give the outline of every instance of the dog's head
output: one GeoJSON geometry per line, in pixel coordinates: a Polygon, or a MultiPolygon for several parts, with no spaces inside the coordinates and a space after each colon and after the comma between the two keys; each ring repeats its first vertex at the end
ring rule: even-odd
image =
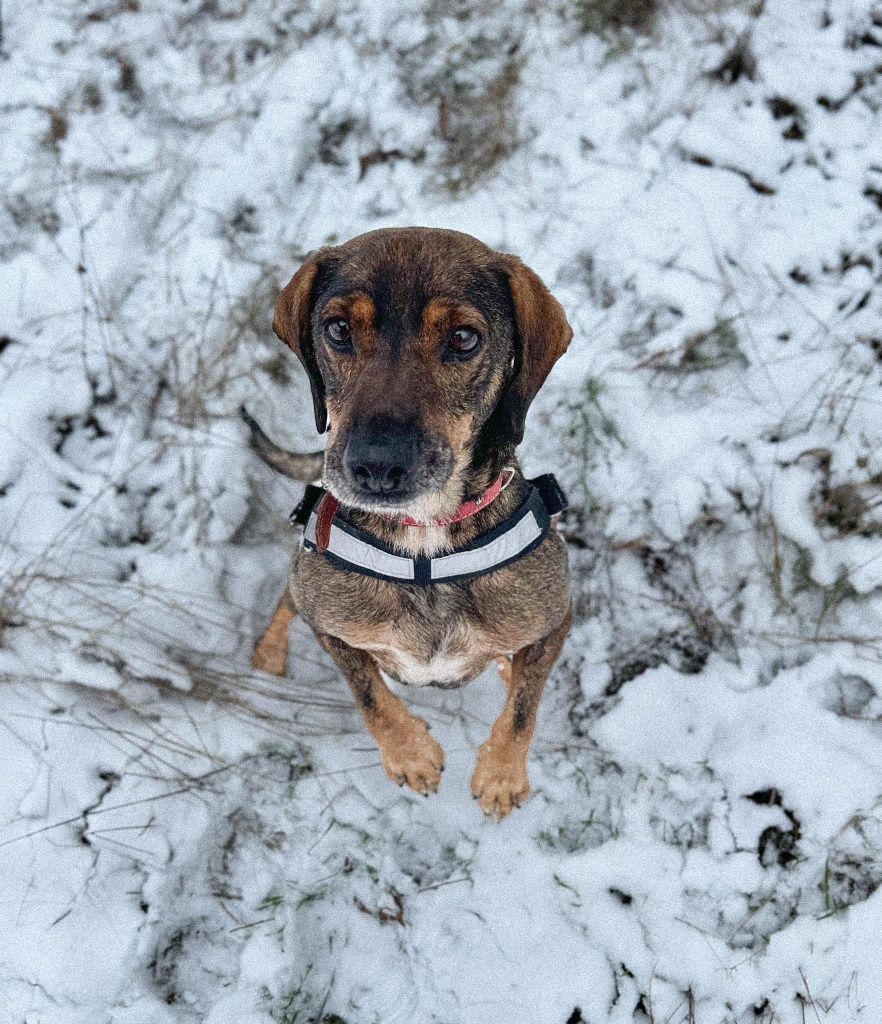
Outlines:
{"type": "Polygon", "coordinates": [[[409,512],[425,518],[450,512],[462,501],[463,475],[477,454],[516,445],[522,438],[528,408],[554,364],[567,348],[572,332],[562,308],[535,273],[513,256],[493,251],[475,238],[455,231],[411,228],[374,230],[339,246],[322,248],[311,255],[286,286],[277,303],[273,325],[276,334],[296,353],[309,375],[318,432],[331,425],[325,460],[325,483],[344,504],[365,509],[409,512]]]}

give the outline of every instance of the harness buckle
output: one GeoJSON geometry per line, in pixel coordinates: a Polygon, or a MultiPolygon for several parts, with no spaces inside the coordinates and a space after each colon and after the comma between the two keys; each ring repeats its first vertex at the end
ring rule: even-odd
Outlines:
{"type": "Polygon", "coordinates": [[[307,483],[302,499],[288,517],[292,526],[304,529],[312,512],[325,492],[322,487],[307,483]]]}

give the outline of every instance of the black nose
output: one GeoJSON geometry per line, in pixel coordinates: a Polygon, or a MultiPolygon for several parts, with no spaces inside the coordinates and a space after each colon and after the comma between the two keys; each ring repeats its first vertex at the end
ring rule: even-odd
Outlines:
{"type": "Polygon", "coordinates": [[[418,432],[411,424],[386,417],[371,420],[359,426],[354,426],[345,450],[344,461],[351,480],[359,490],[372,495],[394,497],[407,492],[411,483],[418,458],[419,442],[418,432]]]}

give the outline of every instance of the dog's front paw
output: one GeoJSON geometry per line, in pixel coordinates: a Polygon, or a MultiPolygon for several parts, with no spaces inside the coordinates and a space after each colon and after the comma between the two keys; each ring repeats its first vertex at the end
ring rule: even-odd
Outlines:
{"type": "Polygon", "coordinates": [[[408,717],[388,727],[378,739],[382,764],[389,778],[400,785],[406,784],[417,792],[427,795],[438,791],[445,762],[443,750],[438,742],[430,735],[426,722],[417,717],[408,715],[408,717]]]}
{"type": "Polygon", "coordinates": [[[491,815],[500,821],[524,801],[531,791],[526,765],[526,754],[512,745],[505,745],[491,739],[480,746],[476,767],[471,780],[471,790],[485,814],[491,815]]]}

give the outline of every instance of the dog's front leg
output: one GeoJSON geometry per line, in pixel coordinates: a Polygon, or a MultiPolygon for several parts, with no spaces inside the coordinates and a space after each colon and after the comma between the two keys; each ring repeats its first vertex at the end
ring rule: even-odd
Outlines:
{"type": "Polygon", "coordinates": [[[476,766],[471,782],[471,790],[484,812],[501,820],[526,798],[530,790],[527,768],[527,757],[535,726],[538,706],[548,676],[559,654],[571,625],[571,613],[569,609],[563,622],[543,639],[516,652],[512,660],[506,703],[488,738],[480,747],[476,766]]]}
{"type": "Polygon", "coordinates": [[[400,699],[391,692],[384,682],[370,653],[349,646],[339,639],[326,634],[317,634],[320,644],[331,656],[344,675],[352,690],[368,730],[378,745],[383,766],[390,779],[400,785],[405,783],[418,792],[426,794],[437,791],[444,766],[444,754],[440,745],[430,734],[425,720],[411,714],[400,699]]]}
{"type": "Polygon", "coordinates": [[[255,646],[251,662],[252,667],[256,670],[279,676],[285,675],[289,642],[289,627],[298,613],[287,584],[269,623],[255,646]]]}

